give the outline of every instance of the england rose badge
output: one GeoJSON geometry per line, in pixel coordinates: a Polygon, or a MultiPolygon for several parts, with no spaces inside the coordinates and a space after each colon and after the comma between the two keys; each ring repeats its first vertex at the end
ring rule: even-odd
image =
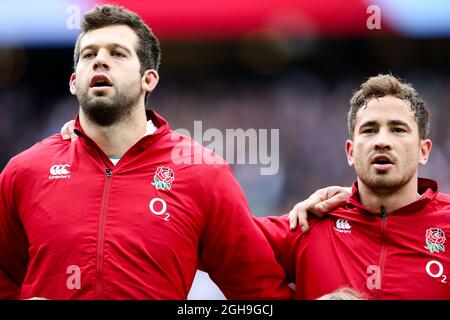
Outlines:
{"type": "Polygon", "coordinates": [[[171,185],[174,180],[174,173],[172,169],[168,167],[163,166],[159,166],[161,167],[158,167],[155,173],[153,181],[151,184],[158,190],[171,190],[171,185]]]}
{"type": "Polygon", "coordinates": [[[426,231],[426,244],[425,248],[429,250],[432,253],[436,252],[437,253],[440,251],[445,251],[445,246],[444,246],[446,239],[445,233],[440,229],[438,228],[431,228],[426,231]]]}

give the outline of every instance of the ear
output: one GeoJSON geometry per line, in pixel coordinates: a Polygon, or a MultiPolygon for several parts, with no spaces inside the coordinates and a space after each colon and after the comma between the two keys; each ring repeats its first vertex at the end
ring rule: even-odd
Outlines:
{"type": "Polygon", "coordinates": [[[153,69],[147,69],[142,77],[142,79],[141,83],[142,89],[146,92],[152,92],[158,83],[159,79],[159,75],[157,71],[153,69]]]}
{"type": "Polygon", "coordinates": [[[70,91],[72,95],[76,95],[76,78],[75,73],[72,73],[70,77],[69,83],[70,91]]]}
{"type": "Polygon", "coordinates": [[[432,143],[430,139],[425,139],[420,141],[420,149],[419,164],[424,165],[427,163],[430,152],[432,147],[432,143]]]}
{"type": "Polygon", "coordinates": [[[345,145],[346,151],[347,159],[349,166],[353,166],[354,165],[353,152],[353,148],[354,142],[352,140],[348,139],[346,142],[346,147],[345,145]]]}

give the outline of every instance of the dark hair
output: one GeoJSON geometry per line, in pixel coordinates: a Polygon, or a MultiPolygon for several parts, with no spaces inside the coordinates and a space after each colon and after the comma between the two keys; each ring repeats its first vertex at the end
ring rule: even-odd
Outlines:
{"type": "Polygon", "coordinates": [[[87,32],[111,25],[127,25],[136,33],[139,39],[138,47],[135,49],[140,62],[141,75],[145,70],[152,69],[158,70],[161,58],[160,45],[158,40],[149,27],[145,23],[140,16],[135,13],[116,5],[105,5],[103,6],[97,6],[85,14],[81,26],[83,31],[78,37],[74,52],[74,69],[79,61],[80,49],[80,41],[87,32]]]}
{"type": "Polygon", "coordinates": [[[377,98],[391,95],[408,102],[412,111],[414,112],[419,131],[419,138],[424,139],[428,136],[429,124],[429,112],[423,100],[412,86],[411,84],[404,82],[400,79],[390,74],[380,74],[376,76],[371,77],[360,86],[359,90],[355,92],[350,100],[350,109],[348,115],[348,128],[351,139],[354,133],[356,116],[357,112],[373,98],[377,98]]]}

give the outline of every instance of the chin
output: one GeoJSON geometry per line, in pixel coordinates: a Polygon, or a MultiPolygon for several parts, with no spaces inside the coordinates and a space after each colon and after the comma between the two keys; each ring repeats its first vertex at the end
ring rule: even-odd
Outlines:
{"type": "Polygon", "coordinates": [[[89,99],[87,105],[89,109],[107,109],[111,108],[115,106],[115,101],[111,97],[103,96],[97,96],[89,99]]]}
{"type": "Polygon", "coordinates": [[[387,177],[385,178],[376,178],[372,180],[369,184],[370,187],[376,189],[381,189],[385,190],[392,189],[396,189],[402,186],[404,182],[400,179],[393,177],[387,177]]]}

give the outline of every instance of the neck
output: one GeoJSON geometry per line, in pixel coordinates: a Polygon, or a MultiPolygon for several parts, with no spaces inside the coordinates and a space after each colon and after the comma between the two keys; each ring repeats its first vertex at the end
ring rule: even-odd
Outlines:
{"type": "Polygon", "coordinates": [[[80,107],[79,118],[80,124],[85,134],[93,140],[102,150],[108,157],[122,157],[128,149],[129,149],[138,141],[145,136],[146,130],[146,119],[145,108],[135,108],[127,118],[122,120],[107,127],[103,127],[89,120],[80,107]]]}
{"type": "Polygon", "coordinates": [[[361,202],[361,204],[373,212],[380,212],[382,206],[384,207],[386,213],[392,212],[411,203],[416,201],[420,196],[417,189],[418,183],[417,172],[414,177],[406,184],[395,190],[391,189],[371,189],[358,178],[358,190],[361,202]]]}

